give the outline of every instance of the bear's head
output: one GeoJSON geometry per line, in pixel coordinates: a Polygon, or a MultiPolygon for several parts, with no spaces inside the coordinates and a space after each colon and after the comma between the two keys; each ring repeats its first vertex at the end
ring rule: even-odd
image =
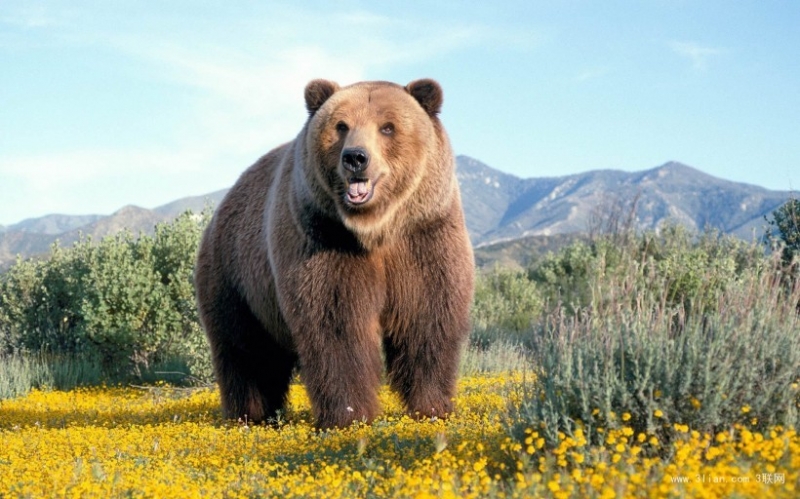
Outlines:
{"type": "Polygon", "coordinates": [[[454,180],[452,155],[447,137],[438,119],[443,99],[441,86],[432,79],[413,81],[404,87],[389,82],[364,82],[341,88],[335,83],[325,80],[313,80],[305,88],[305,102],[310,115],[305,138],[306,178],[315,185],[318,194],[327,197],[327,206],[332,205],[345,226],[364,242],[381,239],[391,230],[406,223],[396,218],[419,219],[435,211],[452,199],[454,180]]]}

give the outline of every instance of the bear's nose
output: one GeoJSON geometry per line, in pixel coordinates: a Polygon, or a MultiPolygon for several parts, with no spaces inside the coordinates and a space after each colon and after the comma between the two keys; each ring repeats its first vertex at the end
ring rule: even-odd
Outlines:
{"type": "Polygon", "coordinates": [[[342,162],[344,167],[349,171],[355,173],[359,173],[366,169],[369,162],[369,155],[363,148],[347,148],[342,153],[342,162]]]}

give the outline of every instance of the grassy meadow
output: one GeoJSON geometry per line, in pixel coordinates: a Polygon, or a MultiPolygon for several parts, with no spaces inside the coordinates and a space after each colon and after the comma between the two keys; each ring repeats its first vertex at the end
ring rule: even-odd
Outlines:
{"type": "Polygon", "coordinates": [[[473,334],[463,356],[455,413],[446,419],[420,420],[405,414],[396,397],[385,388],[380,395],[384,410],[377,420],[338,430],[315,431],[307,397],[299,380],[292,384],[288,409],[270,426],[223,420],[194,306],[190,267],[203,221],[186,216],[146,237],[119,236],[93,244],[84,241],[69,249],[54,248],[50,259],[16,263],[0,280],[0,498],[77,497],[395,497],[399,498],[626,497],[798,497],[800,493],[800,278],[795,256],[710,232],[695,235],[675,226],[654,234],[616,233],[570,244],[556,252],[532,257],[524,268],[489,268],[479,272],[473,309],[473,334]]]}

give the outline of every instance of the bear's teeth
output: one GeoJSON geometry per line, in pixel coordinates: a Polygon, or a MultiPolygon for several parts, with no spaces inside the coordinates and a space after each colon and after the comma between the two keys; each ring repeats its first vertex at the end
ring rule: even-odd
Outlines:
{"type": "Polygon", "coordinates": [[[352,198],[357,198],[362,197],[369,194],[371,187],[371,183],[369,179],[365,179],[367,180],[361,181],[361,180],[353,182],[348,186],[348,195],[352,198]]]}

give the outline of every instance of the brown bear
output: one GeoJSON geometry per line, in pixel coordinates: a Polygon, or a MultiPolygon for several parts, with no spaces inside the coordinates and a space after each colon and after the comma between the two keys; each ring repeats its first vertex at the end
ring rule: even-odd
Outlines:
{"type": "Polygon", "coordinates": [[[296,139],[269,152],[243,173],[218,208],[201,242],[195,276],[200,317],[210,344],[225,417],[262,421],[272,418],[283,407],[294,366],[298,365],[319,428],[339,427],[374,418],[379,410],[377,396],[385,360],[388,383],[400,395],[410,414],[420,417],[444,416],[452,411],[459,357],[469,330],[469,311],[473,290],[473,257],[464,219],[449,140],[438,117],[444,96],[439,83],[425,78],[403,87],[389,82],[363,82],[344,87],[325,80],[313,80],[305,87],[305,104],[310,116],[296,139]]]}

